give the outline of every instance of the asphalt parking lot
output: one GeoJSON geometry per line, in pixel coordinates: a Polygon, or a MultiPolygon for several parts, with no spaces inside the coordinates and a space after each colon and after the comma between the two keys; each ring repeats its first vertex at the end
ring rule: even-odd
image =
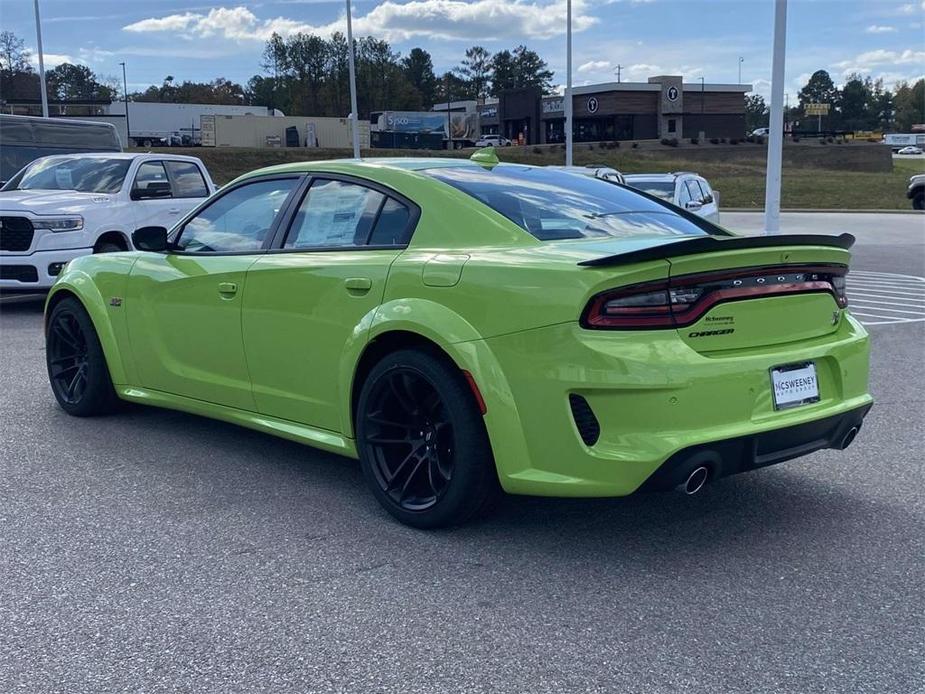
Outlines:
{"type": "MultiPolygon", "coordinates": [[[[506,499],[494,516],[460,529],[429,534],[393,523],[365,490],[357,464],[287,442],[195,416],[137,407],[113,417],[82,420],[68,417],[55,406],[45,377],[40,301],[5,301],[0,312],[0,688],[2,692],[198,691],[489,692],[925,692],[925,622],[923,456],[925,449],[925,315],[910,313],[925,302],[919,291],[925,271],[925,215],[784,214],[784,230],[858,235],[849,296],[865,309],[873,340],[872,390],[877,402],[854,446],[842,453],[827,451],[761,471],[719,481],[695,498],[666,494],[603,500],[506,499]]],[[[760,215],[724,213],[723,224],[748,233],[760,230],[760,215]]]]}

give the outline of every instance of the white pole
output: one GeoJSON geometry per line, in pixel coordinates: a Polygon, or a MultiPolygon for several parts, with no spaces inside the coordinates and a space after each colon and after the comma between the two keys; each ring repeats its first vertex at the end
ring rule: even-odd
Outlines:
{"type": "Polygon", "coordinates": [[[573,115],[572,92],[572,5],[571,0],[567,0],[567,82],[565,92],[565,103],[564,108],[565,118],[566,166],[571,166],[573,163],[573,142],[572,125],[573,115]]]}
{"type": "Polygon", "coordinates": [[[780,233],[781,176],[782,162],[784,88],[787,0],[775,0],[775,9],[773,50],[769,141],[767,159],[765,207],[765,235],[775,235],[780,233]]]}
{"type": "Polygon", "coordinates": [[[352,30],[352,19],[351,0],[346,0],[347,18],[347,34],[349,50],[349,72],[351,103],[351,118],[353,149],[353,154],[355,159],[360,159],[360,150],[358,120],[358,109],[357,102],[354,45],[352,30]]]}
{"type": "Polygon", "coordinates": [[[36,25],[37,39],[37,48],[39,63],[39,70],[42,108],[42,116],[48,119],[49,115],[44,65],[42,36],[39,5],[39,0],[34,0],[34,9],[36,25]]]}

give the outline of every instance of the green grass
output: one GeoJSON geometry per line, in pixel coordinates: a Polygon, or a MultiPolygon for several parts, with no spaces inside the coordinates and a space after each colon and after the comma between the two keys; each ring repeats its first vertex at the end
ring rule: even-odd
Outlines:
{"type": "MultiPolygon", "coordinates": [[[[786,209],[911,209],[911,203],[905,196],[909,175],[925,172],[925,161],[904,159],[893,161],[893,172],[876,173],[784,166],[782,189],[782,207],[786,209]]],[[[721,205],[726,208],[763,209],[765,188],[765,167],[763,159],[713,162],[685,160],[683,148],[676,150],[622,147],[618,149],[595,149],[575,148],[574,164],[604,164],[626,173],[692,170],[706,177],[720,193],[721,205]]],[[[249,170],[280,163],[350,157],[348,150],[305,149],[191,148],[187,150],[170,150],[200,157],[207,165],[216,183],[222,184],[249,170]]],[[[501,160],[541,165],[565,163],[563,151],[524,147],[499,150],[501,160]]],[[[416,150],[364,150],[364,156],[468,156],[472,152],[424,152],[416,150]]]]}

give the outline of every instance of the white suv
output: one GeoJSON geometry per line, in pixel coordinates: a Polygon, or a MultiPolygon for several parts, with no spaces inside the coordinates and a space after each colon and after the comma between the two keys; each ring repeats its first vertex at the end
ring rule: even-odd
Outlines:
{"type": "Polygon", "coordinates": [[[81,255],[132,249],[131,234],[135,229],[145,226],[163,226],[169,228],[185,214],[214,192],[215,186],[200,159],[188,156],[120,153],[101,153],[52,156],[37,159],[22,169],[0,189],[0,292],[44,291],[50,287],[66,262],[81,255]]]}
{"type": "Polygon", "coordinates": [[[719,192],[713,190],[706,179],[693,172],[676,172],[664,174],[628,174],[624,176],[626,185],[663,199],[686,210],[717,224],[719,223],[719,192]]]}
{"type": "Polygon", "coordinates": [[[482,135],[479,140],[476,141],[475,146],[478,147],[486,147],[490,146],[494,147],[505,146],[510,146],[512,143],[510,139],[504,138],[496,134],[482,135]]]}

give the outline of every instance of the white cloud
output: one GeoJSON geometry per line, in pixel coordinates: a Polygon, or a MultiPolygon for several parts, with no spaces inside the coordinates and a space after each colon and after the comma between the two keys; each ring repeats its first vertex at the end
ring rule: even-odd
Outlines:
{"type": "Polygon", "coordinates": [[[925,50],[904,49],[900,51],[881,49],[877,49],[859,54],[851,59],[834,63],[834,66],[841,69],[845,72],[869,72],[872,67],[882,65],[905,65],[914,64],[921,65],[925,64],[925,50]]]}
{"type": "Polygon", "coordinates": [[[871,25],[866,28],[866,33],[872,34],[876,34],[891,33],[896,31],[896,28],[892,26],[878,25],[871,25]]]}
{"type": "MultiPolygon", "coordinates": [[[[489,40],[498,38],[519,39],[546,39],[563,34],[565,30],[566,0],[477,0],[470,2],[459,0],[414,0],[402,3],[386,0],[362,16],[355,17],[354,30],[357,35],[371,35],[393,41],[401,41],[416,37],[439,39],[489,40]]],[[[188,38],[219,37],[236,41],[265,41],[275,32],[285,36],[300,32],[328,35],[345,29],[344,18],[326,25],[313,25],[283,17],[260,19],[246,6],[212,8],[207,14],[189,12],[144,19],[122,27],[126,31],[140,33],[173,32],[188,38]]],[[[580,32],[596,24],[598,20],[586,12],[588,0],[573,0],[573,31],[580,32]]]]}
{"type": "Polygon", "coordinates": [[[602,60],[598,60],[596,61],[592,60],[581,65],[577,68],[577,72],[581,73],[584,72],[595,71],[607,69],[611,67],[610,61],[602,60]]]}
{"type": "MultiPolygon", "coordinates": [[[[82,64],[84,61],[73,57],[67,54],[58,54],[45,52],[43,55],[45,70],[50,69],[65,63],[78,64],[82,64]]],[[[33,66],[38,67],[39,63],[37,51],[30,49],[30,62],[33,66]]]]}

